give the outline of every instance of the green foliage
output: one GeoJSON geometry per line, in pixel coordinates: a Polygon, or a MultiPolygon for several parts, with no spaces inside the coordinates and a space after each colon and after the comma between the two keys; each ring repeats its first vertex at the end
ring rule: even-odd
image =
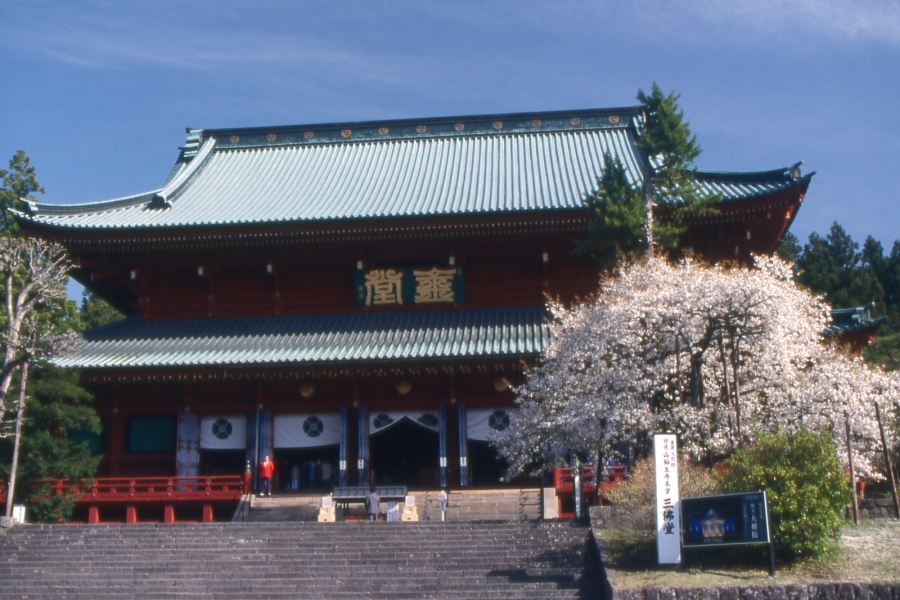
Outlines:
{"type": "MultiPolygon", "coordinates": [[[[52,495],[48,483],[38,481],[63,478],[88,482],[93,477],[101,457],[92,454],[88,443],[75,441],[68,433],[75,431],[101,434],[101,423],[92,407],[92,395],[79,385],[79,371],[60,369],[44,363],[30,370],[27,385],[28,402],[26,406],[20,450],[20,460],[17,477],[16,496],[18,502],[28,501],[29,520],[49,522],[70,519],[75,502],[71,497],[52,495]]],[[[7,438],[2,448],[2,469],[8,474],[11,454],[12,438],[7,438]]]]}
{"type": "MultiPolygon", "coordinates": [[[[656,539],[656,514],[655,510],[656,494],[653,458],[637,460],[627,479],[604,495],[614,505],[623,509],[617,511],[619,521],[625,524],[627,529],[633,530],[636,537],[652,540],[656,539]]],[[[679,488],[681,497],[693,497],[717,494],[719,485],[718,480],[711,470],[699,465],[686,458],[679,460],[679,488]]]]}
{"type": "Polygon", "coordinates": [[[82,331],[117,321],[125,317],[123,315],[104,300],[95,294],[84,290],[80,310],[78,314],[78,330],[82,331]]]}
{"type": "Polygon", "coordinates": [[[802,247],[797,237],[790,232],[786,232],[775,247],[775,255],[787,262],[794,263],[798,260],[802,252],[802,247]]]}
{"type": "Polygon", "coordinates": [[[840,538],[843,511],[849,505],[850,493],[848,481],[838,460],[832,440],[826,435],[818,435],[805,430],[794,433],[759,433],[755,444],[736,451],[729,461],[730,468],[722,477],[722,488],[727,492],[767,491],[776,554],[788,561],[820,557],[833,549],[840,538]]]}
{"type": "MultiPolygon", "coordinates": [[[[655,82],[649,95],[639,89],[637,98],[644,108],[646,121],[635,144],[653,164],[649,177],[653,206],[665,209],[666,218],[654,218],[652,224],[654,244],[673,257],[679,253],[687,229],[685,216],[715,212],[713,206],[721,199],[717,196],[699,196],[694,185],[696,170],[692,164],[701,151],[678,104],[679,95],[672,93],[665,95],[655,82]]],[[[620,161],[607,153],[604,157],[604,170],[595,191],[585,196],[585,204],[596,217],[589,225],[587,237],[577,244],[577,252],[590,254],[606,270],[612,270],[618,262],[640,254],[647,237],[647,210],[643,190],[636,184],[628,181],[626,172],[620,161]]]]}
{"type": "Polygon", "coordinates": [[[824,295],[826,301],[834,308],[846,308],[864,305],[883,295],[878,280],[874,277],[866,259],[859,251],[859,246],[836,221],[832,226],[827,237],[823,238],[814,232],[810,235],[801,255],[796,262],[797,271],[796,280],[811,290],[824,295]]]}
{"type": "MultiPolygon", "coordinates": [[[[78,384],[80,375],[77,371],[58,369],[45,362],[37,361],[29,371],[16,488],[16,502],[27,501],[30,519],[53,522],[70,518],[74,504],[73,498],[52,494],[47,483],[39,480],[64,478],[78,480],[90,479],[95,472],[100,459],[92,454],[86,442],[76,442],[69,432],[100,434],[100,421],[91,405],[92,396],[78,384]]],[[[8,210],[22,208],[21,198],[35,199],[30,196],[36,192],[44,193],[29,158],[19,150],[10,161],[10,169],[1,171],[0,204],[2,235],[20,238],[21,232],[8,210]]],[[[55,334],[82,330],[84,321],[101,319],[102,310],[90,308],[87,316],[79,315],[76,303],[55,295],[37,303],[31,311],[40,323],[54,325],[40,328],[55,334]]],[[[8,477],[14,439],[11,435],[0,440],[0,473],[8,477]]],[[[23,267],[13,280],[15,290],[24,284],[27,275],[23,267]]],[[[8,398],[17,399],[20,381],[14,376],[8,398]]],[[[6,327],[6,311],[0,311],[0,326],[6,327]]],[[[11,423],[7,420],[3,434],[10,433],[11,423]]],[[[15,421],[15,408],[5,415],[15,421]]]]}
{"type": "Polygon", "coordinates": [[[0,170],[0,214],[0,229],[0,234],[17,236],[21,234],[20,229],[9,213],[9,209],[22,209],[22,199],[26,198],[32,201],[37,201],[33,196],[34,192],[44,193],[45,191],[36,178],[35,168],[30,164],[30,159],[23,150],[18,150],[9,161],[9,170],[0,170]]]}
{"type": "Polygon", "coordinates": [[[671,215],[665,220],[657,218],[653,223],[654,237],[657,244],[671,255],[681,248],[681,240],[687,229],[684,218],[690,215],[708,214],[716,210],[712,207],[722,199],[718,195],[700,197],[694,184],[696,172],[693,162],[700,155],[701,150],[678,103],[680,95],[673,92],[666,95],[654,81],[650,95],[638,90],[637,98],[644,108],[648,120],[635,144],[654,162],[651,190],[654,205],[671,211],[671,215]]]}
{"type": "Polygon", "coordinates": [[[585,204],[595,217],[588,224],[588,237],[578,242],[578,252],[589,253],[601,266],[604,270],[611,271],[621,260],[633,257],[639,252],[644,235],[644,213],[645,209],[640,189],[628,182],[626,170],[618,158],[606,153],[603,158],[604,168],[602,176],[598,181],[598,189],[584,197],[585,204]]]}
{"type": "MultiPolygon", "coordinates": [[[[889,330],[885,334],[877,335],[870,346],[864,348],[862,353],[864,360],[870,364],[874,364],[879,365],[886,370],[895,370],[900,368],[900,333],[889,330]]],[[[896,431],[900,431],[899,427],[896,431]]]]}
{"type": "Polygon", "coordinates": [[[880,328],[872,345],[864,350],[863,356],[869,362],[890,370],[900,368],[900,337],[897,333],[900,322],[900,240],[894,242],[890,254],[885,254],[882,244],[869,235],[861,248],[836,221],[825,239],[816,233],[812,233],[796,260],[796,280],[816,293],[822,294],[833,308],[850,308],[875,303],[874,315],[888,317],[888,324],[880,328]]]}

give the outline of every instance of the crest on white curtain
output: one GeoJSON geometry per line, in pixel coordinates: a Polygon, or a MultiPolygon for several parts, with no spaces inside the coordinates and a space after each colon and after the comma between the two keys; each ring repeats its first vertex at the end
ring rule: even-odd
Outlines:
{"type": "Polygon", "coordinates": [[[373,434],[386,429],[404,419],[408,419],[421,426],[434,431],[439,431],[440,422],[438,410],[432,411],[371,411],[369,416],[370,424],[370,433],[373,434]]]}
{"type": "Polygon", "coordinates": [[[202,416],[200,422],[200,449],[245,449],[247,444],[246,423],[246,416],[240,415],[214,416],[202,416]]]}
{"type": "Polygon", "coordinates": [[[467,425],[467,439],[479,441],[489,441],[491,432],[498,431],[503,431],[509,427],[514,416],[513,410],[507,409],[476,409],[468,408],[466,413],[467,425]]]}
{"type": "Polygon", "coordinates": [[[340,413],[318,413],[314,414],[274,415],[274,448],[300,448],[324,446],[339,444],[341,431],[340,413]]]}

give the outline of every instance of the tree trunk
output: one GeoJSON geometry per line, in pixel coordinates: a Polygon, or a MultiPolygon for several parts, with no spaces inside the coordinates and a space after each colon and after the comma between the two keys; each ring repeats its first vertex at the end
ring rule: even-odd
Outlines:
{"type": "Polygon", "coordinates": [[[19,453],[21,432],[25,400],[25,393],[27,381],[28,365],[27,360],[22,367],[21,381],[15,432],[14,445],[6,507],[6,517],[10,517],[12,513],[19,453]]]}
{"type": "Polygon", "coordinates": [[[728,375],[728,362],[725,349],[724,335],[720,330],[719,341],[720,357],[722,365],[725,396],[725,404],[728,405],[731,403],[731,392],[730,383],[728,375]]]}
{"type": "Polygon", "coordinates": [[[705,397],[703,381],[702,366],[702,354],[692,355],[690,365],[691,369],[690,374],[690,384],[691,402],[693,406],[703,406],[705,402],[705,397]]]}
{"type": "Polygon", "coordinates": [[[652,168],[650,164],[650,158],[648,155],[644,175],[644,180],[643,191],[646,208],[645,213],[645,248],[644,246],[645,256],[650,258],[654,257],[654,246],[653,225],[654,221],[653,210],[652,187],[652,168]]]}
{"type": "Polygon", "coordinates": [[[16,353],[15,348],[18,336],[8,332],[6,353],[5,353],[3,365],[0,374],[0,420],[4,416],[6,408],[6,400],[13,376],[18,367],[15,360],[16,353]]]}
{"type": "Polygon", "coordinates": [[[855,468],[852,449],[851,438],[851,432],[848,413],[844,411],[846,434],[846,438],[848,457],[850,482],[852,493],[852,511],[853,521],[855,525],[859,525],[859,515],[855,468]]]}
{"type": "Polygon", "coordinates": [[[732,346],[732,356],[733,396],[736,409],[737,430],[739,441],[739,445],[742,445],[742,422],[741,407],[740,388],[738,362],[739,351],[738,346],[738,340],[734,339],[732,346]]]}
{"type": "Polygon", "coordinates": [[[891,486],[892,497],[894,505],[896,517],[900,520],[900,499],[898,499],[898,495],[895,476],[889,448],[887,442],[880,412],[880,408],[877,402],[875,402],[876,416],[883,448],[883,452],[891,486]]]}

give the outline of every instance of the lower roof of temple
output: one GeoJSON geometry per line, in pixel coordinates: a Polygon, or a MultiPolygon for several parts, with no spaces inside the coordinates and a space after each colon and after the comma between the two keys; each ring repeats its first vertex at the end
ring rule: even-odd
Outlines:
{"type": "Polygon", "coordinates": [[[551,340],[545,321],[545,310],[541,307],[518,308],[398,313],[374,313],[308,316],[181,320],[177,321],[144,321],[133,317],[84,332],[73,355],[56,359],[58,366],[92,369],[162,367],[251,366],[314,366],[421,361],[536,358],[551,340]]]}

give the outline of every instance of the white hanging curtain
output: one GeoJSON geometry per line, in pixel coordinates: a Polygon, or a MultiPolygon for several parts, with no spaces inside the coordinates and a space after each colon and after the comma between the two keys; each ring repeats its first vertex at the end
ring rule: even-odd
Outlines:
{"type": "Polygon", "coordinates": [[[247,417],[242,415],[215,415],[213,416],[202,416],[200,420],[200,448],[214,450],[245,450],[247,445],[247,417]]]}
{"type": "Polygon", "coordinates": [[[370,435],[384,430],[406,418],[419,425],[433,431],[438,432],[440,424],[439,410],[411,411],[378,411],[372,410],[369,415],[370,425],[370,435]]]}
{"type": "Polygon", "coordinates": [[[467,439],[479,441],[489,441],[491,432],[496,431],[502,431],[508,428],[514,416],[512,409],[476,409],[467,407],[466,420],[467,418],[467,439]]]}
{"type": "Polygon", "coordinates": [[[274,415],[274,448],[303,448],[336,445],[340,443],[341,431],[341,424],[340,413],[317,413],[313,414],[274,415]]]}

